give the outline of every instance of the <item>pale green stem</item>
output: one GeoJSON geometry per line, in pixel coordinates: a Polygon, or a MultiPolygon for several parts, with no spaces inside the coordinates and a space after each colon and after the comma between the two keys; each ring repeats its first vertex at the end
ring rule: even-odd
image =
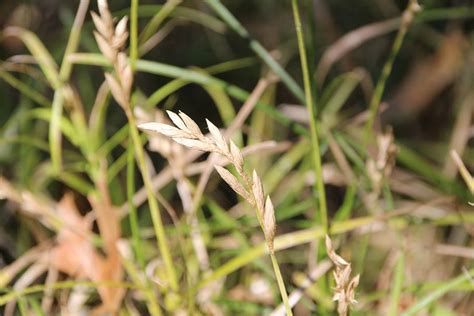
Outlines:
{"type": "Polygon", "coordinates": [[[168,277],[169,284],[172,290],[177,291],[178,289],[178,284],[173,261],[168,244],[160,214],[160,210],[156,199],[154,195],[152,183],[145,159],[144,151],[140,139],[135,118],[130,108],[126,113],[129,121],[130,130],[135,151],[146,191],[154,228],[155,234],[157,238],[159,247],[164,263],[167,277],[168,277]]]}
{"type": "Polygon", "coordinates": [[[293,315],[292,312],[291,307],[289,303],[288,297],[285,286],[279,266],[275,255],[273,251],[271,249],[270,251],[270,255],[273,267],[281,295],[285,308],[287,316],[289,316],[293,315]]]}
{"type": "Polygon", "coordinates": [[[136,65],[136,61],[138,58],[138,12],[139,0],[131,0],[131,5],[130,28],[130,59],[132,70],[135,71],[136,65]]]}
{"type": "MultiPolygon", "coordinates": [[[[51,117],[49,129],[49,135],[51,158],[55,172],[58,173],[62,168],[61,144],[60,119],[62,115],[63,105],[65,99],[64,95],[66,82],[68,81],[72,71],[73,64],[68,57],[76,51],[79,44],[81,30],[89,4],[89,0],[82,0],[79,5],[76,17],[73,24],[63,59],[59,74],[60,86],[56,88],[53,100],[51,117]]],[[[79,124],[83,125],[83,121],[79,124]]]]}

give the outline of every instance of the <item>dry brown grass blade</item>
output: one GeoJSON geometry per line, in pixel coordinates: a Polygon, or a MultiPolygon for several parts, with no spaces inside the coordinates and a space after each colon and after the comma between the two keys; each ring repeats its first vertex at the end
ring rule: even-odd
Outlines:
{"type": "Polygon", "coordinates": [[[438,96],[456,77],[462,66],[463,55],[464,38],[461,32],[452,32],[444,40],[435,54],[420,61],[415,65],[403,81],[395,93],[395,97],[389,102],[394,105],[392,115],[398,117],[403,117],[416,115],[431,104],[432,100],[438,96]]]}
{"type": "Polygon", "coordinates": [[[34,218],[40,222],[45,226],[53,230],[58,230],[62,224],[60,219],[57,215],[55,209],[55,202],[46,197],[40,195],[27,190],[18,189],[7,180],[0,176],[0,199],[6,199],[18,205],[18,210],[22,212],[26,215],[34,218]]]}
{"type": "Polygon", "coordinates": [[[15,261],[4,267],[0,271],[0,287],[5,287],[23,270],[34,262],[40,260],[46,250],[52,246],[48,243],[44,243],[32,248],[19,257],[15,261]]]}
{"type": "Polygon", "coordinates": [[[49,266],[46,278],[44,282],[47,288],[45,290],[44,295],[41,302],[41,307],[45,314],[51,314],[54,302],[54,292],[55,292],[52,286],[51,285],[57,282],[59,278],[59,271],[52,266],[49,266]]]}
{"type": "MultiPolygon", "coordinates": [[[[471,129],[474,113],[474,93],[470,92],[464,99],[461,104],[458,112],[456,116],[456,120],[453,129],[449,146],[449,152],[455,151],[459,156],[463,156],[465,148],[468,143],[470,136],[470,127],[471,129]]],[[[456,162],[452,159],[451,155],[447,155],[445,161],[443,172],[446,176],[450,178],[454,178],[457,172],[458,168],[456,162]]]]}
{"type": "MultiPolygon", "coordinates": [[[[104,270],[101,279],[119,283],[123,277],[123,272],[121,258],[117,248],[117,243],[121,236],[120,224],[118,216],[118,211],[112,204],[107,185],[106,166],[102,162],[100,170],[100,175],[97,181],[96,186],[99,192],[99,197],[91,196],[89,199],[95,214],[101,236],[104,242],[104,246],[106,254],[105,260],[103,263],[104,270]]],[[[124,289],[111,287],[98,288],[102,293],[102,297],[104,301],[104,310],[118,311],[120,303],[125,293],[124,289]]]]}
{"type": "Polygon", "coordinates": [[[394,138],[391,128],[386,133],[377,135],[377,144],[376,153],[366,159],[366,171],[371,184],[371,190],[368,194],[365,202],[370,211],[377,212],[380,208],[378,204],[379,197],[386,179],[389,179],[395,164],[395,159],[397,148],[394,142],[394,138]]]}
{"type": "Polygon", "coordinates": [[[102,163],[100,170],[100,176],[96,183],[99,192],[99,196],[90,196],[89,200],[93,208],[99,228],[100,233],[104,242],[105,249],[110,256],[118,256],[116,245],[116,243],[121,236],[119,218],[118,220],[117,211],[112,204],[107,184],[107,177],[105,163],[102,163]]]}
{"type": "MultiPolygon", "coordinates": [[[[116,282],[121,280],[122,276],[122,270],[116,254],[112,253],[104,257],[95,248],[91,243],[92,237],[91,227],[92,223],[90,219],[81,216],[71,194],[66,194],[61,200],[58,205],[58,214],[65,223],[59,232],[57,238],[57,245],[50,250],[48,262],[58,270],[73,277],[80,278],[86,278],[94,282],[116,282]]],[[[112,312],[117,310],[120,301],[123,296],[124,290],[119,288],[105,287],[98,286],[98,290],[102,301],[102,306],[98,310],[112,312]]]]}
{"type": "Polygon", "coordinates": [[[400,26],[400,18],[395,18],[384,21],[372,23],[356,29],[344,35],[329,47],[324,53],[316,71],[316,76],[318,84],[322,85],[332,65],[338,61],[350,51],[355,49],[367,41],[373,38],[386,34],[395,30],[400,26]]]}
{"type": "Polygon", "coordinates": [[[459,171],[470,191],[470,192],[474,194],[474,178],[473,178],[460,157],[455,151],[451,151],[451,156],[455,163],[459,171]]]}
{"type": "Polygon", "coordinates": [[[435,246],[435,251],[437,254],[449,256],[454,256],[474,260],[474,250],[473,248],[454,245],[444,244],[439,244],[435,246]]]}
{"type": "MultiPolygon", "coordinates": [[[[44,261],[45,260],[40,260],[35,262],[30,266],[21,275],[15,283],[13,287],[15,291],[19,291],[23,290],[33,283],[43,274],[48,270],[48,267],[44,261]]],[[[16,304],[16,300],[11,300],[6,304],[3,316],[13,316],[15,311],[16,304]]]]}

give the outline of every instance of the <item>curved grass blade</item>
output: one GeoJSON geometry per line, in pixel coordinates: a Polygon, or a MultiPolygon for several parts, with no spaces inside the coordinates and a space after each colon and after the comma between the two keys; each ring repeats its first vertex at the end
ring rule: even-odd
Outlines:
{"type": "MultiPolygon", "coordinates": [[[[465,273],[445,283],[429,294],[423,298],[417,303],[400,315],[405,316],[410,316],[415,315],[422,310],[430,306],[434,302],[444,295],[460,285],[468,282],[472,282],[471,280],[474,274],[474,268],[465,273]]],[[[470,284],[473,291],[474,289],[474,285],[470,284]]]]}
{"type": "Polygon", "coordinates": [[[304,102],[305,97],[303,91],[296,82],[259,42],[251,37],[249,33],[228,9],[218,0],[206,0],[206,2],[236,33],[249,42],[250,47],[267,65],[275,74],[279,76],[285,85],[300,102],[304,102]]]}

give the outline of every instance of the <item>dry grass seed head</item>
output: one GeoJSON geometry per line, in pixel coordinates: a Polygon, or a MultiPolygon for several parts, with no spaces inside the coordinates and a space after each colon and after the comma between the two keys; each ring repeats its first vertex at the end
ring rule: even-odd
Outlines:
{"type": "Polygon", "coordinates": [[[273,252],[274,248],[273,247],[273,243],[276,231],[276,224],[275,213],[273,205],[271,200],[269,196],[267,196],[267,200],[266,198],[264,213],[263,222],[264,233],[267,240],[269,244],[270,251],[273,252]]]}
{"type": "Polygon", "coordinates": [[[127,58],[126,54],[122,51],[128,38],[127,26],[128,18],[124,17],[114,27],[114,21],[108,7],[106,0],[99,0],[98,4],[100,16],[93,12],[91,13],[93,21],[97,31],[94,32],[94,36],[102,54],[113,64],[116,74],[105,73],[106,80],[111,90],[112,95],[120,106],[125,110],[130,108],[129,102],[133,81],[133,72],[127,58]]]}
{"type": "Polygon", "coordinates": [[[358,302],[355,299],[355,290],[359,283],[360,276],[358,275],[351,279],[350,277],[352,271],[350,263],[345,260],[335,252],[330,238],[326,235],[326,248],[329,257],[336,267],[335,271],[333,272],[336,283],[336,287],[334,292],[333,300],[338,302],[338,308],[337,308],[339,315],[343,316],[347,315],[351,307],[358,302]]]}
{"type": "Polygon", "coordinates": [[[210,132],[210,136],[204,136],[196,123],[188,116],[181,112],[178,114],[168,111],[168,115],[176,127],[170,126],[165,124],[152,122],[139,124],[138,127],[143,130],[155,132],[171,137],[174,141],[187,147],[207,152],[217,153],[227,158],[235,167],[242,179],[245,179],[244,184],[240,181],[226,169],[219,166],[214,167],[224,181],[238,194],[248,201],[251,205],[256,207],[258,219],[262,226],[268,244],[271,251],[273,251],[273,244],[276,228],[276,223],[273,205],[268,195],[265,202],[264,190],[260,179],[255,170],[253,170],[251,183],[244,171],[244,163],[242,154],[239,148],[230,140],[228,143],[218,128],[210,121],[206,120],[207,125],[210,132]]]}
{"type": "Polygon", "coordinates": [[[216,165],[215,168],[218,173],[225,182],[237,193],[241,196],[248,201],[251,201],[249,194],[247,191],[238,180],[235,176],[231,174],[228,170],[220,166],[216,165]]]}

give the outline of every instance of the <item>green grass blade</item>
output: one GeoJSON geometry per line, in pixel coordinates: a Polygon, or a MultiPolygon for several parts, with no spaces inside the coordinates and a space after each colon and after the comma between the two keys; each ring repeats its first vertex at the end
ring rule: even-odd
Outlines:
{"type": "Polygon", "coordinates": [[[297,0],[292,0],[292,6],[293,10],[295,27],[298,40],[298,44],[300,57],[301,67],[303,75],[305,99],[305,102],[309,117],[310,125],[310,134],[313,163],[314,173],[316,178],[314,191],[317,193],[317,197],[319,204],[319,214],[314,217],[320,221],[326,233],[328,230],[328,220],[325,188],[323,180],[321,158],[318,131],[316,120],[315,105],[314,107],[313,98],[307,58],[302,27],[297,0]]]}
{"type": "Polygon", "coordinates": [[[284,69],[258,41],[252,38],[248,32],[229,10],[218,0],[206,0],[206,2],[232,29],[244,39],[249,41],[249,46],[267,65],[274,73],[280,77],[282,81],[286,86],[300,102],[304,102],[305,97],[303,91],[296,82],[284,69]]]}
{"type": "Polygon", "coordinates": [[[142,32],[139,37],[139,44],[142,45],[150,38],[153,36],[153,35],[159,28],[163,22],[170,14],[183,0],[168,0],[162,7],[153,17],[149,23],[146,26],[142,32]]]}
{"type": "Polygon", "coordinates": [[[471,281],[471,288],[474,292],[474,286],[472,283],[472,278],[474,273],[474,269],[471,270],[445,283],[429,294],[424,297],[417,303],[400,315],[405,316],[410,316],[415,315],[419,312],[428,307],[441,297],[455,288],[460,285],[471,281]]]}
{"type": "Polygon", "coordinates": [[[355,89],[362,79],[362,73],[355,71],[346,73],[335,78],[324,91],[322,95],[319,103],[321,108],[320,110],[323,117],[322,121],[324,122],[326,117],[334,116],[341,108],[355,89]]]}
{"type": "MultiPolygon", "coordinates": [[[[169,82],[161,87],[152,94],[146,101],[146,106],[151,108],[156,106],[160,102],[170,95],[191,82],[187,80],[183,79],[176,79],[169,82]]],[[[203,70],[203,74],[213,75],[233,70],[239,69],[250,66],[255,64],[255,58],[243,58],[225,62],[208,67],[203,70]]]]}
{"type": "MultiPolygon", "coordinates": [[[[169,14],[170,17],[177,18],[193,22],[201,25],[212,30],[217,33],[223,33],[226,29],[226,25],[221,21],[215,17],[211,15],[195,9],[180,6],[176,6],[169,14]]],[[[137,12],[138,16],[142,18],[153,17],[163,8],[163,5],[155,4],[141,4],[138,8],[137,12]]],[[[131,14],[129,9],[124,9],[114,13],[114,16],[118,16],[120,17],[131,14]]]]}
{"type": "Polygon", "coordinates": [[[136,67],[136,61],[138,58],[138,14],[139,0],[132,0],[131,2],[130,17],[130,59],[132,70],[135,71],[136,67]]]}
{"type": "MultiPolygon", "coordinates": [[[[137,70],[143,72],[174,78],[181,78],[200,85],[215,85],[223,89],[237,100],[244,102],[248,99],[249,93],[242,89],[217,78],[199,73],[195,71],[181,68],[174,66],[146,60],[137,60],[137,70]]],[[[302,135],[308,135],[307,129],[303,126],[294,122],[289,118],[277,110],[273,107],[259,101],[256,106],[260,109],[264,111],[274,119],[283,125],[287,126],[296,133],[302,135]]],[[[101,54],[90,54],[83,53],[72,56],[71,58],[75,63],[99,66],[110,66],[109,62],[101,54]]]]}
{"type": "Polygon", "coordinates": [[[133,196],[135,193],[135,164],[134,151],[132,146],[129,146],[127,153],[127,199],[129,207],[130,217],[129,219],[132,236],[132,242],[136,257],[139,265],[143,271],[145,267],[145,261],[143,253],[143,247],[141,243],[140,230],[138,220],[137,210],[133,202],[133,196]]]}
{"type": "Polygon", "coordinates": [[[58,70],[58,66],[51,55],[43,44],[37,36],[33,33],[27,30],[23,29],[19,27],[7,27],[4,32],[5,36],[14,36],[20,39],[25,45],[31,53],[38,63],[38,64],[49,83],[53,89],[57,89],[61,86],[61,82],[58,70]]]}
{"type": "Polygon", "coordinates": [[[417,0],[410,0],[403,14],[407,18],[402,20],[400,27],[387,60],[385,63],[380,76],[378,80],[372,97],[369,104],[369,117],[366,123],[364,133],[364,142],[367,143],[373,135],[372,130],[375,119],[377,115],[379,106],[383,96],[387,80],[391,73],[393,65],[403,43],[406,34],[415,14],[420,8],[416,1],[417,0]]]}
{"type": "Polygon", "coordinates": [[[389,316],[395,316],[399,315],[400,296],[402,292],[405,270],[405,264],[404,266],[405,259],[404,254],[400,252],[397,262],[394,273],[392,284],[392,290],[390,295],[389,316]]]}
{"type": "Polygon", "coordinates": [[[0,69],[0,77],[11,86],[19,91],[21,94],[26,96],[35,102],[45,107],[49,107],[52,105],[51,102],[40,93],[36,91],[22,81],[17,79],[16,77],[12,75],[8,72],[0,69]]]}

